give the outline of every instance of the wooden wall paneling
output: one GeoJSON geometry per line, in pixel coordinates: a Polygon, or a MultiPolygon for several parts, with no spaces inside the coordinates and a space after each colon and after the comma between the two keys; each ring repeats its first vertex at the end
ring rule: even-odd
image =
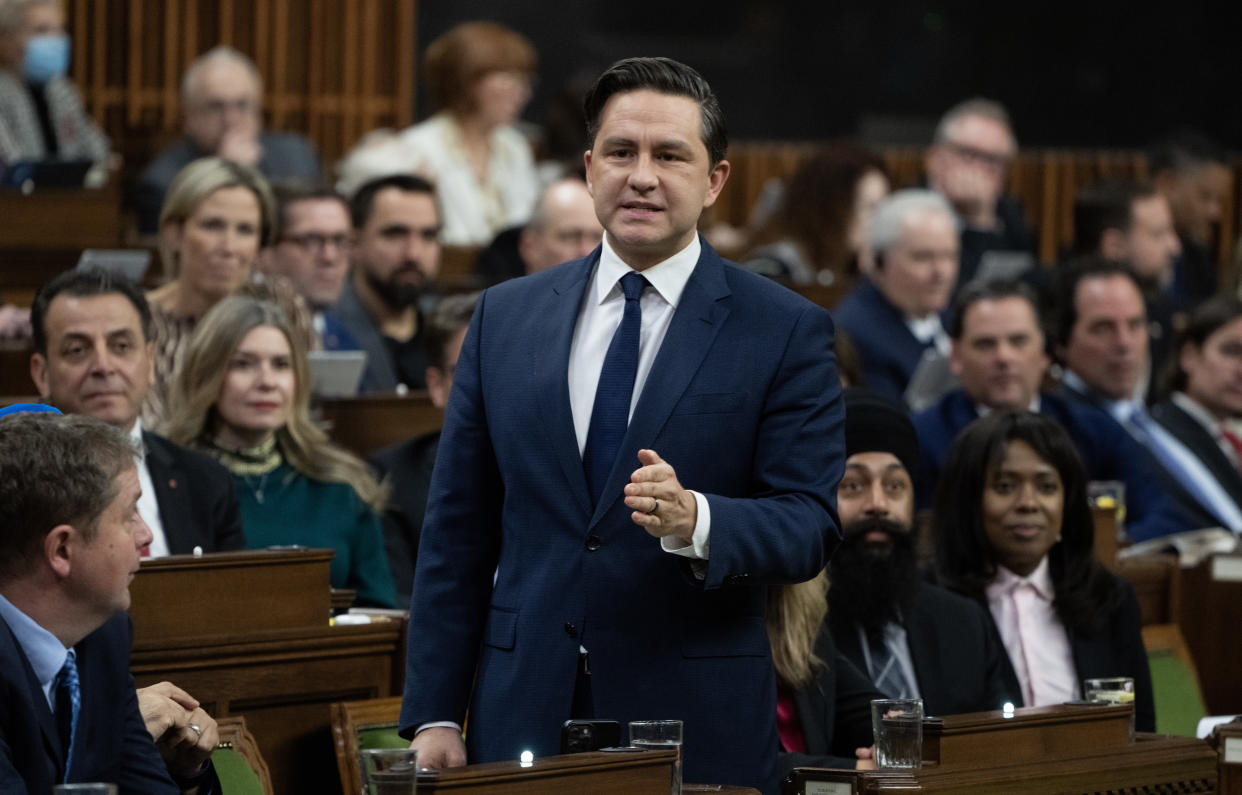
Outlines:
{"type": "Polygon", "coordinates": [[[408,39],[397,39],[395,43],[395,56],[391,61],[396,64],[397,72],[393,95],[394,103],[392,110],[395,126],[399,128],[414,124],[416,71],[418,62],[415,45],[417,40],[415,0],[397,0],[396,18],[397,28],[408,32],[408,39]]]}

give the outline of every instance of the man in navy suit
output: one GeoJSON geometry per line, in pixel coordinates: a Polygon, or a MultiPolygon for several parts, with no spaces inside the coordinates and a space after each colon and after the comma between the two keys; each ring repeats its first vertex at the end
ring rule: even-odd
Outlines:
{"type": "Polygon", "coordinates": [[[209,759],[217,739],[214,725],[191,718],[176,727],[175,754],[165,763],[147,731],[128,666],[131,635],[128,586],[138,568],[141,550],[152,538],[137,509],[140,487],[131,444],[124,434],[90,417],[64,417],[51,413],[1,413],[0,434],[0,598],[0,792],[43,794],[61,782],[111,782],[126,792],[163,793],[219,791],[209,759]]]}
{"type": "Polygon", "coordinates": [[[401,730],[420,751],[420,764],[439,767],[557,753],[560,723],[569,718],[684,720],[684,779],[776,789],[775,684],[764,620],[767,583],[804,581],[819,571],[840,538],[833,494],[843,466],[842,405],[832,351],[832,324],[826,312],[777,285],[722,261],[695,233],[700,213],[715,201],[729,174],[722,112],[707,83],[691,68],[666,58],[618,61],[600,77],[586,99],[588,126],[587,179],[606,238],[590,256],[491,288],[482,295],[460,355],[433,478],[415,577],[401,730]],[[464,744],[459,731],[469,708],[469,728],[464,744]]]}

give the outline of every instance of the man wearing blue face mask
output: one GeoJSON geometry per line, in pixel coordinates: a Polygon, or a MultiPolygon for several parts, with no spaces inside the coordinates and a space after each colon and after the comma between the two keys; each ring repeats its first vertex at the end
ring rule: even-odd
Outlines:
{"type": "Polygon", "coordinates": [[[105,163],[109,154],[109,142],[94,120],[85,111],[79,93],[66,76],[70,59],[70,43],[64,27],[64,14],[59,0],[0,0],[0,159],[4,164],[54,158],[91,160],[97,163],[105,163]]]}

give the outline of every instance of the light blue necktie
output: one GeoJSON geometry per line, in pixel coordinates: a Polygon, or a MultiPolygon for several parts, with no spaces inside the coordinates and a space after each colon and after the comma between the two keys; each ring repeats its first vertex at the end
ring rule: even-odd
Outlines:
{"type": "Polygon", "coordinates": [[[57,677],[56,693],[57,721],[62,745],[66,748],[65,781],[67,782],[71,766],[76,730],[81,703],[80,684],[74,649],[69,649],[66,659],[57,677]]]}
{"type": "Polygon", "coordinates": [[[632,270],[620,278],[620,285],[625,297],[623,316],[608,349],[600,374],[583,455],[583,466],[594,506],[598,503],[628,427],[629,412],[638,365],[641,318],[640,298],[648,280],[632,270]]]}

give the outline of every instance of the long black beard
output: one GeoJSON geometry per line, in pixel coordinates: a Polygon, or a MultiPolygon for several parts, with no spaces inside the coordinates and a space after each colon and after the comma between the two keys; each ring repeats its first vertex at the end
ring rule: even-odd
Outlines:
{"type": "Polygon", "coordinates": [[[365,273],[366,278],[373,291],[393,310],[401,310],[417,304],[422,294],[423,284],[398,283],[394,280],[385,281],[381,280],[369,273],[365,273]]]}
{"type": "Polygon", "coordinates": [[[887,622],[898,622],[914,595],[920,577],[912,532],[909,527],[886,519],[868,518],[854,523],[845,529],[845,538],[830,562],[829,613],[834,624],[841,622],[861,625],[870,637],[879,639],[887,622]],[[867,534],[877,530],[887,533],[891,544],[879,545],[865,541],[867,534]]]}

